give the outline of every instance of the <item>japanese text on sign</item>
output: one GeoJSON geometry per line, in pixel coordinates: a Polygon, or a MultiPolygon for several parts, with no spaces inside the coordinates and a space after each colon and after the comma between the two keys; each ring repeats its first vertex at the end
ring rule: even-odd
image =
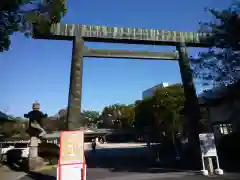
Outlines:
{"type": "Polygon", "coordinates": [[[200,145],[202,156],[208,157],[213,156],[217,156],[216,146],[215,145],[214,134],[212,133],[207,133],[203,134],[199,134],[200,144],[200,145]]]}
{"type": "Polygon", "coordinates": [[[84,137],[83,132],[79,131],[70,131],[68,132],[62,132],[61,134],[60,153],[60,164],[65,164],[78,162],[84,162],[84,137]]]}

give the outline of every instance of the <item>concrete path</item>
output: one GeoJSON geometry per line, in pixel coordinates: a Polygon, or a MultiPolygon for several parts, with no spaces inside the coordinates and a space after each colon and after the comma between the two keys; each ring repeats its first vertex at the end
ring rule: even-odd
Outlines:
{"type": "MultiPolygon", "coordinates": [[[[235,174],[227,173],[223,176],[216,176],[208,177],[197,174],[193,172],[171,172],[155,173],[125,172],[112,172],[108,170],[104,169],[97,168],[93,169],[89,169],[88,172],[87,176],[87,180],[210,180],[239,180],[240,176],[239,174],[235,174]]],[[[52,170],[50,171],[46,171],[43,173],[33,172],[19,179],[20,180],[56,180],[56,170],[52,170]]]]}
{"type": "Polygon", "coordinates": [[[146,147],[146,143],[107,143],[103,144],[98,144],[96,145],[100,148],[112,148],[110,149],[115,148],[139,148],[146,147]]]}
{"type": "MultiPolygon", "coordinates": [[[[149,161],[148,154],[150,154],[149,149],[145,147],[141,144],[133,145],[123,144],[119,144],[117,148],[115,144],[106,144],[102,148],[98,148],[96,153],[92,153],[91,151],[86,151],[87,169],[87,180],[207,180],[211,179],[218,180],[240,180],[240,174],[228,174],[227,172],[225,176],[221,176],[211,177],[211,178],[196,174],[196,172],[184,170],[168,169],[165,164],[153,166],[151,161],[149,161]]],[[[0,180],[56,180],[56,168],[52,168],[54,169],[46,170],[43,172],[31,172],[27,173],[19,172],[12,172],[8,169],[0,171],[0,180]]]]}
{"type": "MultiPolygon", "coordinates": [[[[178,173],[157,173],[151,174],[153,173],[148,173],[120,172],[112,173],[114,172],[107,171],[103,169],[91,169],[87,174],[87,180],[152,180],[170,178],[179,179],[181,180],[185,178],[187,176],[192,176],[193,178],[193,174],[184,172],[178,173]]],[[[26,176],[21,178],[20,180],[43,180],[41,179],[48,180],[56,180],[56,172],[54,171],[48,171],[43,174],[39,173],[31,173],[26,176]]]]}
{"type": "Polygon", "coordinates": [[[20,172],[14,171],[5,166],[1,165],[0,166],[0,179],[3,180],[16,180],[20,179],[26,175],[28,173],[22,172],[20,172]]]}

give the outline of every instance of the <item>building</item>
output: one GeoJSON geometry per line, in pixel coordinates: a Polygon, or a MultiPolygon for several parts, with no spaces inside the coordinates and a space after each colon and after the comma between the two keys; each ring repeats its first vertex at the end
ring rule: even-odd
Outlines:
{"type": "Polygon", "coordinates": [[[169,86],[169,84],[165,82],[161,83],[151,88],[147,89],[144,91],[143,91],[142,95],[142,99],[146,98],[147,97],[152,97],[158,88],[163,88],[169,86]]]}
{"type": "Polygon", "coordinates": [[[233,132],[238,132],[240,128],[240,96],[238,92],[240,88],[240,83],[236,83],[238,84],[233,84],[228,86],[224,86],[210,90],[204,92],[199,95],[199,104],[204,107],[207,108],[208,112],[208,116],[209,124],[212,128],[216,137],[217,138],[233,132]]]}

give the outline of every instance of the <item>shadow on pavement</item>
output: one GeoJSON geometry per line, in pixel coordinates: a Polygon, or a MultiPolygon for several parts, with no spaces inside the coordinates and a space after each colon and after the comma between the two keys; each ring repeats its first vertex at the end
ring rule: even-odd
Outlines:
{"type": "MultiPolygon", "coordinates": [[[[161,162],[156,162],[156,157],[154,151],[151,150],[144,147],[139,148],[125,148],[103,149],[97,149],[95,153],[88,151],[85,152],[86,159],[87,165],[87,172],[89,180],[96,179],[102,176],[102,178],[107,177],[112,177],[124,174],[128,172],[131,173],[147,173],[151,174],[158,173],[186,172],[191,172],[191,178],[196,175],[196,180],[199,178],[202,179],[206,178],[201,176],[194,172],[201,170],[201,168],[196,169],[190,166],[191,164],[186,159],[182,160],[176,160],[174,155],[161,154],[160,158],[161,162]]],[[[27,178],[22,180],[56,180],[56,169],[47,172],[27,172],[27,178]]],[[[231,176],[227,175],[220,178],[218,177],[212,177],[212,178],[224,180],[235,180],[240,179],[240,174],[232,174],[231,176]]],[[[13,170],[18,171],[22,171],[22,169],[17,169],[16,167],[12,167],[13,170]]]]}
{"type": "Polygon", "coordinates": [[[26,176],[31,179],[34,180],[56,180],[56,176],[54,176],[46,174],[35,172],[28,172],[28,174],[26,176]]]}
{"type": "Polygon", "coordinates": [[[152,149],[142,148],[129,148],[125,149],[118,148],[114,149],[99,149],[94,153],[90,151],[85,153],[88,170],[90,168],[101,168],[108,169],[112,172],[130,172],[155,173],[178,172],[186,171],[188,170],[194,172],[194,170],[198,170],[187,166],[186,163],[184,164],[180,161],[176,160],[174,155],[172,156],[164,156],[160,157],[161,161],[156,163],[156,158],[155,153],[150,150],[152,149]]]}
{"type": "MultiPolygon", "coordinates": [[[[154,150],[144,147],[139,148],[125,148],[103,149],[97,149],[95,153],[89,151],[85,153],[86,157],[87,165],[88,168],[103,168],[108,169],[112,172],[132,172],[155,173],[178,172],[186,171],[184,172],[189,171],[193,172],[198,171],[202,168],[200,164],[194,166],[189,157],[188,154],[180,160],[176,160],[175,155],[170,153],[171,154],[160,154],[160,162],[156,162],[156,156],[154,150]]],[[[240,172],[239,169],[240,169],[238,165],[222,163],[221,166],[225,172],[238,173],[240,172]]]]}

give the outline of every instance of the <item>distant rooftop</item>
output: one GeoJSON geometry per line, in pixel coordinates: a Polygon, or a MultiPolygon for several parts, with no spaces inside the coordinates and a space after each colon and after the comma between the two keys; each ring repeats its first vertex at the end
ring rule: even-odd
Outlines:
{"type": "MultiPolygon", "coordinates": [[[[92,130],[90,129],[86,129],[85,131],[84,129],[84,134],[86,135],[101,134],[108,134],[112,132],[111,130],[107,129],[96,129],[92,130]]],[[[59,138],[60,136],[60,131],[54,131],[54,132],[44,135],[43,137],[47,139],[50,138],[48,139],[55,138],[59,138]]]]}
{"type": "Polygon", "coordinates": [[[164,88],[169,86],[169,83],[163,82],[161,83],[156,85],[143,91],[142,93],[142,97],[143,99],[147,97],[151,97],[155,95],[154,94],[158,88],[164,88]]]}
{"type": "Polygon", "coordinates": [[[152,87],[145,90],[146,91],[150,89],[164,88],[165,87],[169,86],[169,83],[163,82],[161,83],[156,85],[152,87]]]}
{"type": "Polygon", "coordinates": [[[0,111],[0,119],[3,120],[13,120],[13,118],[12,118],[6,114],[0,111]]]}

